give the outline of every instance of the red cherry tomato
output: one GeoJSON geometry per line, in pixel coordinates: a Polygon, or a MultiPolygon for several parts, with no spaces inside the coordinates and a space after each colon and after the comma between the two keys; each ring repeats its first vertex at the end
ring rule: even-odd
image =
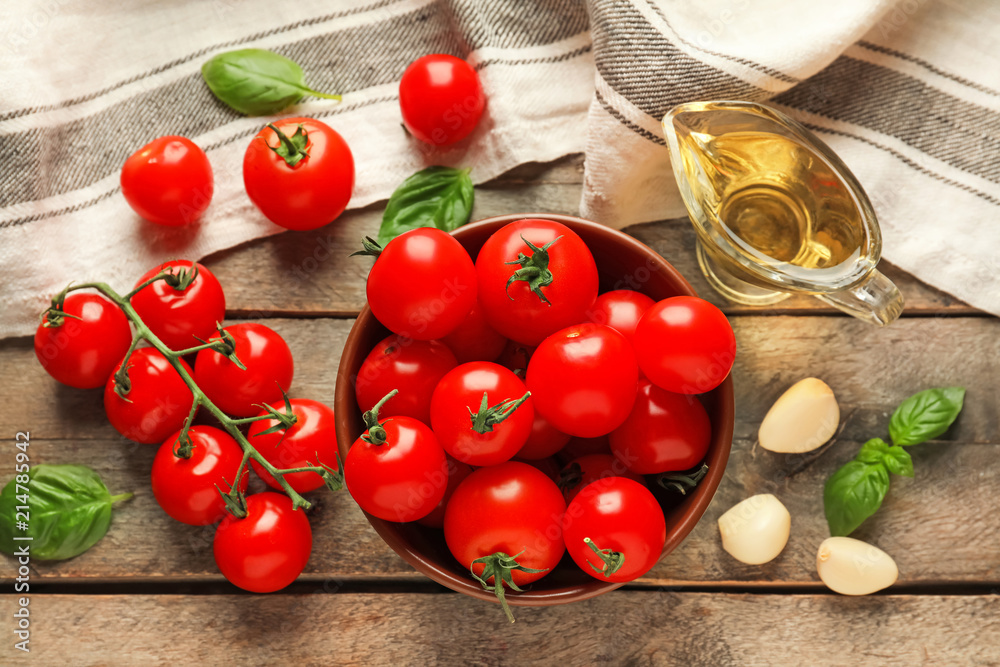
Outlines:
{"type": "Polygon", "coordinates": [[[62,311],[76,317],[64,317],[58,326],[47,326],[44,321],[36,331],[34,339],[35,354],[45,370],[60,383],[80,389],[89,389],[103,386],[130,346],[132,335],[128,320],[119,307],[101,294],[75,293],[67,296],[63,302],[62,311]]]}
{"type": "Polygon", "coordinates": [[[263,492],[246,497],[247,517],[240,519],[228,514],[218,526],[213,543],[215,561],[223,575],[233,584],[248,591],[260,593],[274,592],[291,584],[303,570],[309,559],[312,547],[312,530],[304,511],[294,509],[290,497],[273,492],[263,492]]]}
{"type": "MultiPolygon", "coordinates": [[[[338,451],[335,429],[334,410],[315,400],[294,398],[289,400],[297,422],[288,429],[261,434],[266,430],[279,424],[276,418],[251,422],[248,432],[248,440],[267,461],[279,469],[313,466],[322,463],[334,470],[338,469],[337,457],[338,451]]],[[[284,478],[297,493],[305,493],[319,488],[325,484],[319,474],[312,472],[287,473],[284,478]]],[[[271,487],[281,490],[281,485],[257,461],[251,460],[251,465],[256,473],[271,487]]],[[[270,404],[273,409],[283,412],[285,408],[284,400],[270,404]]],[[[267,411],[260,411],[259,416],[265,415],[267,411]]]]}
{"type": "MultiPolygon", "coordinates": [[[[282,399],[282,390],[287,390],[292,381],[294,369],[291,351],[282,337],[267,326],[256,323],[236,323],[224,328],[235,341],[234,353],[246,369],[241,369],[227,357],[214,350],[208,349],[198,352],[195,362],[195,380],[209,399],[224,412],[234,417],[248,417],[258,414],[260,404],[277,402],[282,399]]],[[[209,340],[221,339],[218,333],[209,340]]]]}
{"type": "Polygon", "coordinates": [[[458,366],[443,377],[434,392],[431,402],[431,426],[441,445],[450,456],[472,466],[489,466],[507,461],[521,449],[532,430],[534,411],[530,397],[518,405],[517,402],[528,394],[524,384],[512,371],[490,362],[470,362],[458,366]]]}
{"type": "Polygon", "coordinates": [[[449,474],[445,493],[438,505],[427,515],[416,521],[422,525],[443,530],[446,507],[452,495],[462,481],[472,473],[473,468],[447,455],[447,462],[449,474]]]}
{"type": "MultiPolygon", "coordinates": [[[[226,515],[226,506],[216,486],[224,492],[230,491],[240,465],[243,453],[236,441],[226,431],[210,426],[194,425],[188,431],[192,444],[192,451],[189,458],[181,458],[174,453],[178,445],[179,431],[171,436],[160,446],[153,463],[151,477],[153,494],[161,508],[173,519],[189,525],[208,525],[220,520],[226,515]]],[[[243,475],[239,485],[240,491],[245,491],[247,484],[247,476],[243,475]]]]}
{"type": "Polygon", "coordinates": [[[147,326],[170,349],[177,351],[200,345],[199,339],[206,340],[216,332],[216,325],[225,319],[225,297],[221,286],[215,276],[204,265],[186,260],[177,260],[165,263],[149,271],[137,281],[136,287],[151,279],[161,271],[165,271],[176,276],[183,272],[190,272],[193,266],[197,267],[198,273],[194,280],[183,290],[176,289],[165,280],[158,280],[142,289],[132,297],[131,304],[147,326]]]}
{"type": "Polygon", "coordinates": [[[607,325],[619,332],[631,343],[640,318],[655,303],[653,299],[642,293],[630,290],[615,290],[599,295],[587,314],[590,321],[599,324],[607,325]]]}
{"type": "Polygon", "coordinates": [[[244,156],[243,169],[244,186],[250,199],[271,222],[291,230],[310,230],[326,225],[338,217],[347,207],[354,187],[355,169],[352,152],[342,136],[322,121],[306,118],[288,118],[272,123],[296,147],[289,151],[286,144],[270,126],[263,128],[250,143],[244,156]]]}
{"type": "Polygon", "coordinates": [[[526,383],[532,394],[535,409],[557,429],[568,434],[583,437],[596,437],[610,432],[622,424],[631,410],[637,386],[638,372],[633,351],[625,338],[610,327],[591,323],[584,323],[561,330],[549,337],[538,346],[529,363],[526,383]]]}
{"type": "MultiPolygon", "coordinates": [[[[171,434],[181,429],[193,403],[193,395],[181,376],[161,353],[153,348],[140,348],[133,351],[128,360],[128,376],[131,386],[124,399],[115,392],[114,374],[121,365],[120,361],[105,385],[104,396],[104,407],[110,423],[123,436],[136,442],[147,444],[160,444],[171,434]]],[[[192,370],[183,360],[178,361],[190,376],[192,370]]]]}
{"type": "Polygon", "coordinates": [[[476,283],[475,268],[465,248],[453,236],[434,228],[417,228],[404,233],[387,243],[377,257],[367,279],[367,297],[372,312],[378,320],[392,332],[414,339],[427,340],[442,338],[459,326],[466,318],[476,301],[476,283]]]}
{"type": "Polygon", "coordinates": [[[631,581],[645,574],[655,565],[661,555],[666,538],[666,530],[663,512],[650,491],[639,482],[620,477],[612,477],[586,486],[569,505],[563,520],[565,542],[570,555],[581,569],[601,581],[624,582],[631,581]],[[623,556],[616,572],[605,561],[614,561],[623,556]],[[603,557],[595,552],[594,548],[610,552],[603,557]]]}
{"type": "Polygon", "coordinates": [[[359,437],[350,449],[344,463],[346,485],[352,497],[364,511],[388,521],[401,522],[417,521],[431,513],[443,498],[448,483],[448,465],[445,454],[432,431],[422,423],[410,417],[398,416],[379,421],[384,434],[384,441],[369,429],[368,434],[378,445],[359,437]]]}
{"type": "Polygon", "coordinates": [[[375,346],[363,362],[356,379],[355,392],[359,408],[366,412],[395,388],[399,393],[381,406],[380,414],[385,417],[400,415],[409,416],[429,425],[431,397],[439,381],[449,371],[457,366],[456,356],[440,341],[417,341],[393,334],[383,340],[375,346]]]}
{"type": "Polygon", "coordinates": [[[142,147],[127,159],[122,169],[120,180],[122,192],[130,207],[145,220],[167,226],[181,226],[195,221],[201,216],[210,204],[213,194],[213,176],[210,163],[204,152],[189,139],[179,136],[165,136],[156,139],[142,147]]]}
{"type": "Polygon", "coordinates": [[[400,81],[399,98],[404,125],[413,136],[426,143],[439,146],[452,144],[466,137],[477,125],[485,107],[485,96],[477,73],[467,62],[453,56],[444,54],[431,54],[414,61],[404,72],[400,81]]]}
{"type": "Polygon", "coordinates": [[[481,308],[476,304],[462,323],[455,329],[440,340],[454,353],[458,363],[464,363],[472,361],[494,361],[502,354],[508,341],[489,326],[484,317],[481,308]]]}
{"type": "Polygon", "coordinates": [[[582,489],[592,483],[614,477],[626,477],[644,485],[643,478],[630,470],[623,464],[610,454],[599,453],[582,456],[571,461],[561,469],[557,483],[563,492],[567,502],[570,503],[582,489]]]}
{"type": "Polygon", "coordinates": [[[580,237],[565,225],[550,220],[526,219],[508,224],[492,235],[485,243],[476,260],[479,300],[487,321],[496,331],[510,339],[529,345],[537,345],[547,336],[559,330],[586,320],[586,313],[597,297],[598,274],[592,254],[580,237]],[[522,265],[510,263],[522,260],[522,265]]]}
{"type": "Polygon", "coordinates": [[[580,457],[592,454],[611,454],[609,439],[607,435],[589,438],[572,437],[563,449],[558,452],[556,456],[558,460],[564,464],[568,463],[580,457]]]}
{"type": "Polygon", "coordinates": [[[677,296],[658,302],[645,313],[638,324],[633,341],[638,362],[643,374],[659,387],[671,392],[693,394],[708,392],[722,383],[728,375],[735,361],[736,345],[734,333],[726,317],[717,307],[697,297],[677,296]]]}
{"type": "Polygon", "coordinates": [[[711,438],[711,424],[705,409],[696,397],[668,392],[646,381],[641,381],[634,405],[628,419],[610,435],[611,449],[616,458],[631,470],[641,474],[658,474],[663,472],[687,470],[698,464],[706,456],[711,438]]]}
{"type": "MultiPolygon", "coordinates": [[[[556,484],[539,470],[525,463],[510,461],[499,465],[476,470],[459,485],[446,508],[444,530],[447,546],[460,564],[481,577],[485,564],[472,561],[497,554],[515,557],[519,566],[540,571],[531,573],[516,568],[511,571],[512,582],[517,586],[528,584],[546,575],[557,565],[565,550],[560,520],[567,506],[556,484]]],[[[486,583],[494,584],[492,576],[486,583]]]]}
{"type": "Polygon", "coordinates": [[[561,468],[557,460],[553,457],[549,457],[541,459],[531,460],[525,460],[516,457],[510,460],[525,463],[539,470],[549,478],[558,483],[560,475],[561,468]]]}
{"type": "Polygon", "coordinates": [[[556,429],[542,416],[536,412],[534,418],[531,432],[526,442],[518,452],[516,458],[529,461],[548,458],[565,447],[572,437],[556,429]]]}

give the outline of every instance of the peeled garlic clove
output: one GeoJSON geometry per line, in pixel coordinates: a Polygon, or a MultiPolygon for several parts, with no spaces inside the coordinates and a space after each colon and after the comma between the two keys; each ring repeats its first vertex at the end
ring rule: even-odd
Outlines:
{"type": "Polygon", "coordinates": [[[731,508],[720,517],[718,521],[723,547],[729,554],[743,563],[755,565],[769,562],[779,555],[787,543],[790,531],[790,514],[781,502],[772,494],[759,494],[746,499],[731,508]]]}
{"type": "Polygon", "coordinates": [[[867,595],[888,587],[895,583],[898,577],[898,568],[893,559],[881,549],[856,539],[845,537],[832,537],[827,539],[820,545],[817,557],[817,570],[821,580],[832,590],[843,595],[867,595]]]}
{"type": "Polygon", "coordinates": [[[781,453],[802,453],[812,451],[827,442],[836,432],[840,419],[839,407],[832,390],[825,382],[816,378],[806,378],[792,385],[771,407],[761,424],[758,437],[760,446],[771,451],[781,453]]]}

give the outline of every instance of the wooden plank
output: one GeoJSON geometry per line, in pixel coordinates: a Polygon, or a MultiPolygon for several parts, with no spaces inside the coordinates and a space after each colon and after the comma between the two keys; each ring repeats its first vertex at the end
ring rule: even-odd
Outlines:
{"type": "MultiPolygon", "coordinates": [[[[463,664],[476,665],[562,664],[681,664],[690,666],[856,664],[899,665],[987,665],[1000,663],[1000,596],[884,596],[849,598],[830,595],[731,595],[658,591],[617,591],[585,602],[548,608],[516,608],[517,622],[510,626],[495,605],[454,594],[369,594],[238,596],[195,596],[170,595],[92,596],[38,595],[31,597],[31,654],[19,657],[37,664],[62,664],[70,654],[77,665],[190,664],[290,664],[313,665],[463,664]]],[[[10,623],[15,598],[4,596],[1,615],[10,623]]],[[[15,658],[10,638],[0,650],[6,662],[15,658]]]]}

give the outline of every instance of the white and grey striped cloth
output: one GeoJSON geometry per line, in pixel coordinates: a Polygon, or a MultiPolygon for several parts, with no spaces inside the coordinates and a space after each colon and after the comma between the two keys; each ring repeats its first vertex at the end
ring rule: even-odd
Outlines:
{"type": "Polygon", "coordinates": [[[200,79],[200,65],[216,52],[245,47],[271,48],[300,62],[314,89],[344,93],[342,104],[309,99],[291,112],[323,119],[344,135],[354,151],[358,172],[352,208],[384,199],[406,176],[427,164],[468,165],[479,183],[518,165],[587,150],[582,215],[615,226],[682,215],[658,120],[676,103],[701,99],[765,99],[807,124],[840,153],[872,195],[883,226],[884,257],[926,281],[991,312],[1000,314],[1000,229],[996,221],[1000,200],[1000,8],[985,0],[843,0],[835,4],[770,0],[340,0],[299,0],[278,6],[263,0],[104,3],[97,0],[38,0],[4,5],[0,47],[0,337],[31,334],[48,296],[70,281],[105,280],[124,290],[152,264],[175,256],[196,257],[279,231],[256,211],[242,190],[241,163],[246,143],[265,120],[242,117],[215,100],[200,79]],[[163,134],[183,134],[206,149],[216,174],[216,195],[204,220],[190,228],[168,229],[141,222],[128,208],[117,185],[123,159],[143,143],[163,134]],[[465,56],[479,69],[488,98],[487,112],[474,135],[449,151],[431,151],[406,136],[399,123],[397,81],[408,63],[430,51],[465,56]]]}

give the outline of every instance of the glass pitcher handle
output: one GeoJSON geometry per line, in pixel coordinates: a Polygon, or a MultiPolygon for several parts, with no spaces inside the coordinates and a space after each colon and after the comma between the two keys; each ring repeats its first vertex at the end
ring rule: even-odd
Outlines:
{"type": "Polygon", "coordinates": [[[886,326],[897,319],[904,307],[904,299],[896,286],[880,272],[873,270],[864,281],[850,289],[834,293],[814,295],[819,299],[840,310],[867,322],[882,326],[886,326]]]}

